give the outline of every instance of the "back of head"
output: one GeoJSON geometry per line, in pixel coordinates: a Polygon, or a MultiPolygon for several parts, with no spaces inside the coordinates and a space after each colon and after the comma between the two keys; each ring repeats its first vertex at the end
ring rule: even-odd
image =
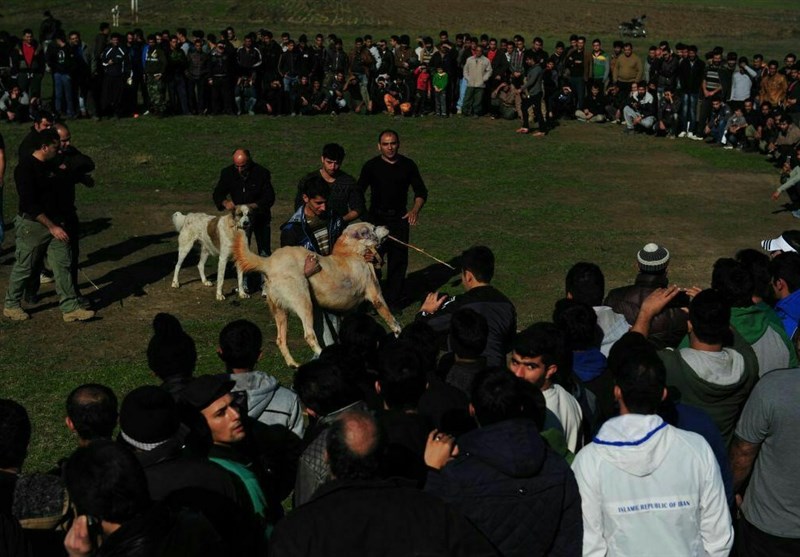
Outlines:
{"type": "Polygon", "coordinates": [[[572,351],[583,351],[599,347],[602,337],[602,333],[597,324],[597,315],[592,307],[574,300],[564,298],[556,302],[553,317],[554,325],[564,332],[568,349],[572,351]]]}
{"type": "Polygon", "coordinates": [[[332,476],[340,480],[368,480],[377,477],[380,464],[380,460],[383,444],[382,434],[375,418],[367,412],[355,411],[349,411],[342,414],[331,426],[328,433],[326,449],[332,476]]]}
{"type": "Polygon", "coordinates": [[[66,404],[66,413],[80,438],[86,441],[93,441],[99,439],[110,439],[117,424],[118,414],[118,401],[114,393],[109,387],[99,384],[86,384],[78,387],[69,394],[66,404]]]}
{"type": "Polygon", "coordinates": [[[485,246],[474,246],[461,253],[461,268],[465,271],[470,271],[478,282],[485,283],[490,283],[494,275],[495,257],[491,250],[485,246]]]}
{"type": "Polygon", "coordinates": [[[769,269],[769,256],[755,249],[743,249],[736,253],[735,259],[749,272],[752,278],[754,286],[754,294],[764,299],[771,299],[774,294],[771,285],[769,269]]]}
{"type": "Polygon", "coordinates": [[[178,431],[180,424],[176,404],[172,396],[161,388],[151,385],[135,388],[126,396],[122,403],[120,411],[120,438],[131,447],[143,451],[149,451],[154,449],[170,439],[178,431]]]}
{"type": "Polygon", "coordinates": [[[770,261],[769,268],[771,279],[774,282],[780,279],[785,282],[790,292],[794,292],[800,288],[800,254],[793,252],[783,252],[775,257],[770,261]]]}
{"type": "Polygon", "coordinates": [[[728,338],[730,334],[730,307],[718,290],[708,289],[699,293],[692,299],[689,309],[689,320],[691,324],[691,332],[699,341],[710,344],[723,344],[728,338]]]}
{"type": "Polygon", "coordinates": [[[340,368],[332,363],[315,360],[300,366],[295,375],[293,384],[295,392],[306,407],[311,410],[318,416],[322,417],[359,401],[362,397],[360,392],[355,385],[349,384],[345,379],[344,374],[340,368]]]}
{"type": "Polygon", "coordinates": [[[571,267],[566,276],[565,285],[566,293],[575,300],[593,307],[602,305],[605,288],[604,281],[604,275],[598,266],[594,263],[580,262],[571,267]]]}
{"type": "Polygon", "coordinates": [[[530,326],[515,336],[512,347],[513,352],[523,357],[530,358],[541,357],[545,366],[555,365],[559,367],[560,373],[568,364],[566,342],[564,333],[552,323],[538,322],[530,326]]]}
{"type": "Polygon", "coordinates": [[[150,504],[147,481],[142,467],[132,452],[121,445],[111,441],[101,440],[84,447],[78,448],[70,457],[64,469],[64,477],[67,488],[78,514],[85,514],[101,520],[123,524],[144,512],[150,504]]]}
{"type": "Polygon", "coordinates": [[[711,288],[718,291],[726,303],[731,307],[747,307],[752,305],[752,298],[754,291],[754,283],[752,275],[742,264],[731,258],[721,258],[716,261],[713,267],[711,283],[711,288]]]}
{"type": "Polygon", "coordinates": [[[404,327],[399,336],[399,340],[404,340],[411,341],[413,348],[422,359],[423,370],[427,373],[433,371],[436,367],[439,349],[437,341],[437,337],[431,326],[425,321],[417,320],[404,327]]]}
{"type": "Polygon", "coordinates": [[[650,274],[663,274],[666,272],[670,258],[670,252],[664,247],[654,243],[649,243],[637,252],[637,261],[640,272],[650,274]]]}
{"type": "Polygon", "coordinates": [[[475,413],[475,417],[482,428],[506,420],[522,418],[528,418],[533,419],[539,429],[543,426],[546,405],[541,391],[533,385],[517,377],[506,369],[498,367],[484,369],[476,375],[471,394],[471,403],[475,413]]]}
{"type": "Polygon", "coordinates": [[[263,338],[260,328],[252,322],[244,319],[229,322],[221,331],[219,337],[220,357],[225,363],[228,371],[235,369],[253,369],[261,353],[263,338]]]}
{"type": "Polygon", "coordinates": [[[451,350],[457,357],[465,359],[478,359],[485,349],[488,337],[488,324],[484,316],[469,308],[464,308],[455,312],[451,318],[449,336],[449,345],[451,350]]]}
{"type": "Polygon", "coordinates": [[[12,399],[0,399],[0,468],[6,469],[21,468],[27,455],[27,451],[31,436],[31,423],[24,407],[12,399]]]}
{"type": "Polygon", "coordinates": [[[608,361],[608,366],[614,378],[615,383],[619,388],[625,405],[630,413],[643,414],[656,414],[663,397],[666,384],[666,369],[655,348],[641,335],[637,333],[626,333],[612,348],[608,361]]]}
{"type": "Polygon", "coordinates": [[[366,360],[373,361],[381,340],[386,336],[385,330],[377,323],[373,317],[365,313],[355,313],[346,316],[342,321],[339,333],[340,343],[363,355],[366,360]]]}
{"type": "Polygon", "coordinates": [[[195,368],[197,357],[196,349],[194,341],[184,330],[176,317],[166,313],[160,313],[155,316],[153,323],[154,334],[149,343],[147,351],[148,366],[161,380],[166,380],[172,377],[191,377],[195,368]]]}
{"type": "Polygon", "coordinates": [[[403,410],[416,409],[420,398],[426,389],[427,381],[427,376],[422,364],[421,358],[410,341],[404,340],[399,340],[383,348],[379,357],[378,379],[380,386],[380,396],[389,408],[403,410]]]}
{"type": "Polygon", "coordinates": [[[320,175],[316,175],[305,182],[302,193],[310,200],[318,197],[322,197],[326,199],[330,198],[330,184],[320,175]]]}

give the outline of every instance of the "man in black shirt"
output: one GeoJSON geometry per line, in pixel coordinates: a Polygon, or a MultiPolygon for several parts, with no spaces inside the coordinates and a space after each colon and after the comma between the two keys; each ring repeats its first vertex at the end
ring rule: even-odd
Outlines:
{"type": "Polygon", "coordinates": [[[271,241],[270,228],[271,214],[270,210],[275,201],[275,192],[271,183],[271,174],[266,168],[252,161],[250,152],[246,149],[237,149],[233,154],[233,164],[226,167],[221,171],[219,181],[213,192],[213,201],[219,210],[231,210],[237,205],[248,205],[251,210],[251,226],[247,234],[248,241],[254,234],[259,255],[266,257],[271,254],[271,241]]]}
{"type": "Polygon", "coordinates": [[[60,299],[60,308],[66,322],[89,320],[95,316],[94,311],[80,309],[70,274],[71,257],[68,234],[64,229],[68,208],[63,206],[63,198],[57,192],[58,181],[50,161],[58,154],[60,142],[58,133],[54,130],[45,130],[40,133],[39,146],[33,154],[21,160],[15,170],[15,178],[19,199],[19,212],[16,222],[16,259],[12,269],[4,306],[4,316],[14,320],[27,320],[30,316],[20,306],[24,291],[34,269],[41,259],[46,254],[54,273],[56,289],[60,299]]]}
{"type": "MultiPolygon", "coordinates": [[[[380,155],[369,160],[363,165],[358,183],[363,192],[370,188],[371,194],[368,218],[372,224],[386,226],[393,237],[403,242],[409,242],[409,225],[417,225],[419,213],[427,199],[428,191],[422,179],[417,166],[411,159],[399,154],[399,135],[393,129],[380,132],[378,147],[380,155]],[[414,202],[411,209],[407,210],[408,192],[409,186],[414,192],[414,202]]],[[[402,301],[406,270],[408,265],[408,248],[392,240],[383,243],[380,249],[381,254],[389,258],[387,276],[383,289],[383,293],[388,305],[396,309],[402,301]]]]}
{"type": "Polygon", "coordinates": [[[307,183],[320,177],[330,185],[330,193],[327,197],[328,210],[332,212],[348,224],[356,219],[365,215],[366,211],[363,191],[358,187],[355,178],[345,172],[341,171],[341,165],[345,156],[344,148],[340,145],[335,143],[328,143],[323,148],[321,158],[321,168],[310,173],[302,178],[298,184],[298,189],[295,201],[295,209],[303,205],[303,196],[307,183]]]}

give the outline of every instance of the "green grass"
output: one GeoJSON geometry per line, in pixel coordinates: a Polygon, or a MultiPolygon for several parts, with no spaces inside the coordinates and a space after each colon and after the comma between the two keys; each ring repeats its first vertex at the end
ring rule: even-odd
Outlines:
{"type": "MultiPolygon", "coordinates": [[[[65,395],[81,382],[98,381],[110,385],[121,397],[136,385],[155,381],[145,363],[153,316],[160,311],[175,312],[197,344],[199,373],[220,372],[215,339],[224,323],[242,316],[258,323],[265,335],[265,357],[260,367],[290,383],[291,375],[271,343],[276,331],[265,305],[259,299],[214,301],[213,290],[199,286],[193,262],[183,265],[181,290],[169,288],[176,247],[169,217],[174,211],[214,212],[210,197],[219,172],[235,148],[245,146],[271,171],[279,200],[273,210],[273,244],[277,245],[277,225],[289,216],[297,180],[317,165],[322,144],[336,140],[348,150],[344,170],[356,175],[362,163],[376,153],[376,135],[385,126],[401,132],[401,152],[417,160],[431,193],[411,241],[446,261],[474,243],[489,245],[497,255],[496,283],[517,305],[520,326],[549,318],[555,301],[563,295],[563,277],[572,262],[590,260],[602,266],[609,288],[631,281],[635,253],[646,241],[664,242],[672,253],[671,279],[682,285],[707,284],[712,261],[793,226],[788,214],[773,215],[769,194],[777,182],[776,171],[755,156],[724,151],[693,142],[622,136],[619,127],[565,124],[544,140],[515,135],[513,123],[487,120],[394,119],[350,116],[335,118],[186,118],[159,120],[145,118],[97,123],[80,121],[71,124],[74,143],[98,162],[96,188],[78,190],[78,210],[84,223],[94,222],[98,230],[81,240],[85,293],[93,290],[86,277],[103,289],[120,292],[92,324],[67,325],[61,322],[52,288],[44,286],[41,308],[28,323],[0,322],[0,396],[20,400],[29,410],[35,426],[28,469],[44,470],[70,451],[73,443],[63,423],[65,395]]],[[[617,22],[641,11],[611,0],[546,2],[532,6],[501,2],[493,13],[455,9],[446,2],[421,19],[419,3],[402,4],[394,12],[382,5],[370,4],[374,24],[360,24],[361,3],[298,1],[300,18],[252,16],[285,6],[276,2],[226,4],[202,0],[151,5],[140,24],[148,30],[190,21],[180,13],[190,5],[190,15],[209,29],[232,23],[242,30],[267,26],[276,32],[336,32],[348,38],[367,31],[386,36],[399,30],[409,33],[491,29],[499,38],[519,31],[520,21],[535,21],[543,36],[555,38],[583,28],[611,41],[617,22]],[[335,25],[319,19],[320,15],[342,19],[335,25]]],[[[680,32],[704,47],[719,43],[779,57],[796,42],[789,30],[798,18],[792,14],[772,18],[779,32],[766,33],[763,21],[783,3],[751,4],[764,12],[752,17],[750,4],[708,1],[676,7],[677,0],[644,3],[654,31],[674,40],[680,32]],[[716,35],[703,37],[698,19],[723,6],[736,6],[729,21],[750,17],[743,25],[713,26],[716,35]]],[[[106,19],[106,6],[37,1],[4,3],[0,28],[37,26],[42,8],[49,7],[70,26],[77,23],[89,40],[99,19],[106,19]]],[[[4,124],[0,129],[10,149],[4,214],[9,221],[17,204],[10,173],[15,163],[15,147],[28,129],[4,124]]],[[[4,292],[12,259],[13,231],[0,251],[0,291],[4,292]]],[[[293,317],[289,344],[297,359],[310,356],[293,317]]],[[[430,262],[412,252],[410,272],[426,268],[430,262]]],[[[416,308],[411,306],[402,317],[408,323],[416,308]]],[[[459,286],[444,286],[444,290],[457,294],[459,286]]]]}

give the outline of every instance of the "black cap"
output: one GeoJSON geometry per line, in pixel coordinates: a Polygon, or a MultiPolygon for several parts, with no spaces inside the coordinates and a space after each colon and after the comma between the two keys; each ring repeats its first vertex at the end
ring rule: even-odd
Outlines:
{"type": "Polygon", "coordinates": [[[127,395],[123,401],[120,410],[120,433],[123,440],[130,445],[140,450],[149,451],[173,437],[178,430],[180,425],[175,403],[171,395],[166,391],[156,386],[149,385],[136,388],[127,395]]]}
{"type": "Polygon", "coordinates": [[[183,389],[178,396],[180,400],[197,410],[201,411],[226,394],[230,393],[235,384],[227,374],[219,374],[215,375],[205,375],[196,378],[183,389]]]}

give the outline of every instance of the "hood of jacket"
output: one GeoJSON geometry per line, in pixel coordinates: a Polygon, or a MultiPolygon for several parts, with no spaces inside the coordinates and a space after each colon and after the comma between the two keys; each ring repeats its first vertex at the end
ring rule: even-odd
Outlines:
{"type": "Polygon", "coordinates": [[[600,376],[607,368],[607,360],[598,347],[583,351],[577,351],[573,352],[573,371],[581,381],[585,383],[593,380],[600,376]]]}
{"type": "Polygon", "coordinates": [[[662,463],[668,452],[668,424],[658,415],[627,414],[610,419],[605,422],[593,440],[601,457],[623,472],[639,477],[644,477],[654,472],[662,463]]]}
{"type": "Polygon", "coordinates": [[[230,377],[235,383],[233,391],[245,391],[247,396],[248,410],[249,417],[258,418],[263,413],[272,401],[280,385],[277,379],[261,371],[251,371],[251,372],[231,374],[230,377]]]}
{"type": "Polygon", "coordinates": [[[776,324],[782,328],[779,320],[775,314],[768,311],[758,305],[754,305],[747,307],[735,307],[731,308],[731,323],[747,342],[751,345],[763,336],[771,324],[776,324]],[[770,318],[774,316],[775,322],[770,318]]]}
{"type": "Polygon", "coordinates": [[[459,453],[478,458],[508,476],[521,478],[536,475],[540,470],[545,460],[547,448],[533,421],[524,419],[513,419],[482,427],[463,435],[458,440],[459,453]]]}

